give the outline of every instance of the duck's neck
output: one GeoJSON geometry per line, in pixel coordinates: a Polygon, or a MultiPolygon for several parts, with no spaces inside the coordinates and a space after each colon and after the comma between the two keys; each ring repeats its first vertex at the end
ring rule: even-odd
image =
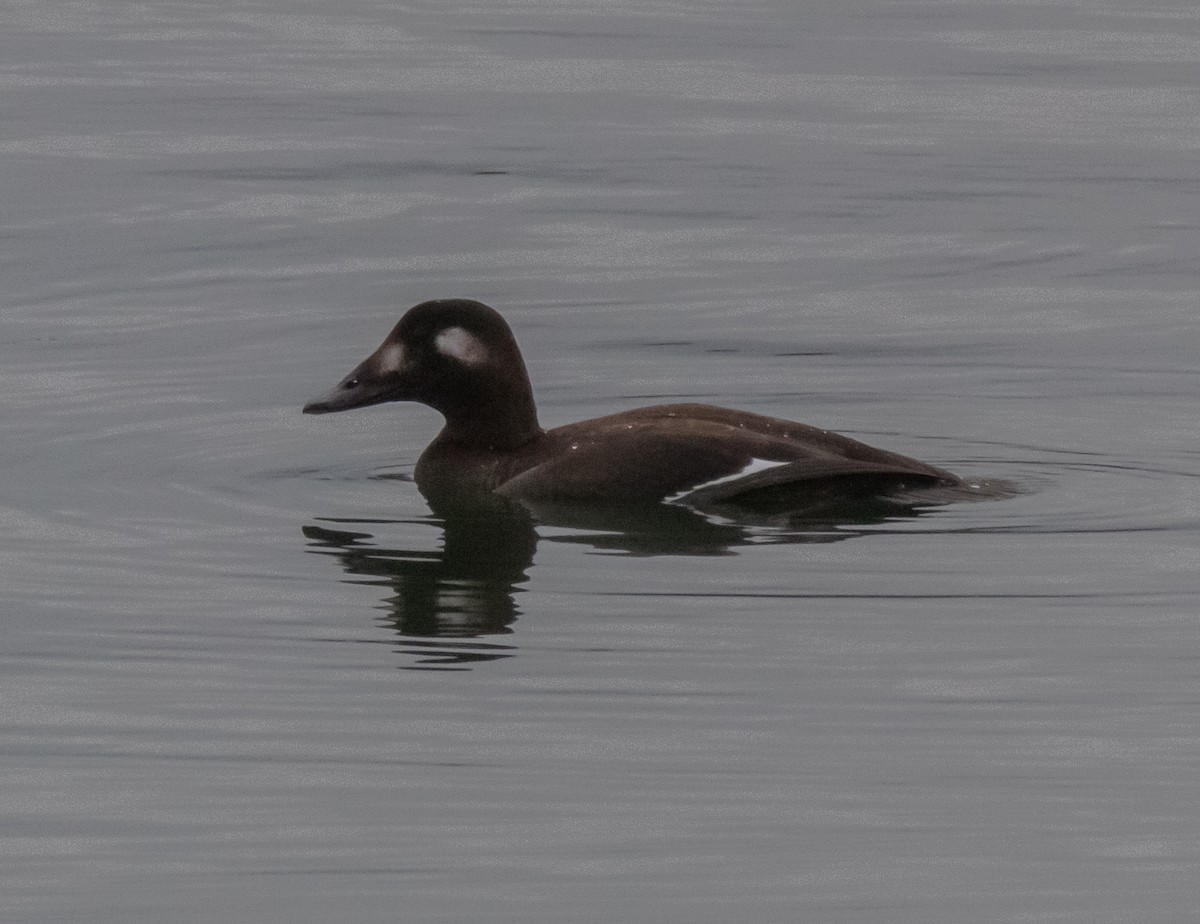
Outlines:
{"type": "Polygon", "coordinates": [[[540,436],[543,432],[538,420],[531,389],[526,381],[523,387],[500,389],[496,388],[482,389],[474,395],[439,408],[447,420],[440,438],[474,449],[485,451],[508,451],[524,445],[540,436]]]}

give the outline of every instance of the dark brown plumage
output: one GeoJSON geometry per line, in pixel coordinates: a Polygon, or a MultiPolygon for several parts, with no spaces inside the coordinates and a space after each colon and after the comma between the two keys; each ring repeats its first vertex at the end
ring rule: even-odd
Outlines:
{"type": "Polygon", "coordinates": [[[450,299],[420,303],[406,313],[381,346],[326,396],[305,406],[304,413],[326,413],[397,400],[419,401],[441,411],[447,423],[421,456],[414,475],[419,489],[432,500],[489,492],[518,500],[606,503],[677,501],[693,506],[739,505],[760,509],[794,509],[827,497],[876,496],[925,489],[948,489],[969,496],[979,488],[940,468],[807,425],[745,412],[700,404],[677,404],[642,408],[546,430],[540,427],[525,365],[509,326],[496,311],[474,300],[450,299]]]}

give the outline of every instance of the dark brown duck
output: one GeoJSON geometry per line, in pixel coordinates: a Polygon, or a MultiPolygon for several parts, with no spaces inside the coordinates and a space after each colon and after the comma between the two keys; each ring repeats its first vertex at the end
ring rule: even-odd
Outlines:
{"type": "Polygon", "coordinates": [[[440,411],[446,426],[422,454],[415,469],[416,485],[431,502],[487,492],[525,502],[606,503],[680,502],[692,506],[742,506],[755,509],[799,509],[820,500],[933,492],[942,500],[979,495],[981,488],[943,469],[805,424],[702,404],[677,404],[646,407],[546,430],[540,427],[526,366],[509,326],[495,310],[474,300],[450,299],[422,302],[407,312],[380,346],[327,395],[304,406],[305,414],[329,413],[391,401],[417,401],[440,411]]]}

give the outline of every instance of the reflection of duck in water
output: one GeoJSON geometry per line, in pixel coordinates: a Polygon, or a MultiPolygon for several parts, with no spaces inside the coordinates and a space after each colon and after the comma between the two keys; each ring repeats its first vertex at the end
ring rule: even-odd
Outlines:
{"type": "Polygon", "coordinates": [[[326,413],[397,400],[421,401],[444,414],[446,427],[421,455],[414,473],[418,487],[433,505],[491,493],[519,501],[532,509],[565,504],[585,506],[671,502],[705,510],[733,510],[825,517],[877,505],[880,498],[893,497],[936,503],[990,493],[942,469],[807,425],[709,405],[681,404],[647,407],[546,430],[539,425],[527,370],[510,328],[498,313],[477,301],[451,299],[423,302],[408,311],[380,347],[324,397],[305,406],[305,413],[326,413]]]}
{"type": "Polygon", "coordinates": [[[485,636],[507,636],[519,614],[515,598],[532,562],[537,538],[528,511],[508,502],[485,514],[451,515],[442,518],[442,544],[440,550],[387,548],[379,545],[379,537],[358,527],[379,530],[382,524],[330,521],[303,527],[314,552],[335,556],[354,583],[376,583],[394,590],[387,600],[387,619],[423,665],[457,666],[511,656],[513,646],[496,640],[488,643],[467,641],[485,636]]]}
{"type": "MultiPolygon", "coordinates": [[[[377,584],[391,589],[386,601],[387,622],[401,639],[400,645],[424,669],[465,669],[469,664],[510,657],[517,647],[509,637],[520,614],[519,594],[529,575],[538,541],[568,543],[604,551],[638,555],[731,555],[738,547],[765,542],[833,542],[862,534],[841,524],[807,523],[801,528],[763,530],[754,525],[710,519],[684,507],[658,504],[651,507],[540,507],[536,512],[540,524],[557,527],[550,536],[538,536],[531,511],[521,504],[496,496],[439,512],[428,521],[441,529],[441,549],[387,547],[387,521],[324,520],[303,528],[313,553],[335,556],[353,584],[377,584]]],[[[402,531],[409,536],[411,523],[402,531]]]]}

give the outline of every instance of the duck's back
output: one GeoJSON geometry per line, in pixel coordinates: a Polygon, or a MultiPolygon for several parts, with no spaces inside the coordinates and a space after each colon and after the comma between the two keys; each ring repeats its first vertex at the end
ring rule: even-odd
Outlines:
{"type": "MultiPolygon", "coordinates": [[[[851,481],[858,476],[875,491],[889,481],[905,485],[956,484],[959,479],[944,470],[808,425],[725,408],[696,404],[677,404],[643,408],[554,428],[502,460],[477,457],[467,463],[481,473],[483,481],[495,481],[487,488],[517,499],[598,501],[655,501],[684,499],[702,492],[705,500],[730,502],[739,494],[810,482],[851,481]]],[[[442,460],[445,464],[461,466],[468,461],[460,456],[442,460]]],[[[433,462],[422,459],[423,467],[430,468],[433,462]]]]}

